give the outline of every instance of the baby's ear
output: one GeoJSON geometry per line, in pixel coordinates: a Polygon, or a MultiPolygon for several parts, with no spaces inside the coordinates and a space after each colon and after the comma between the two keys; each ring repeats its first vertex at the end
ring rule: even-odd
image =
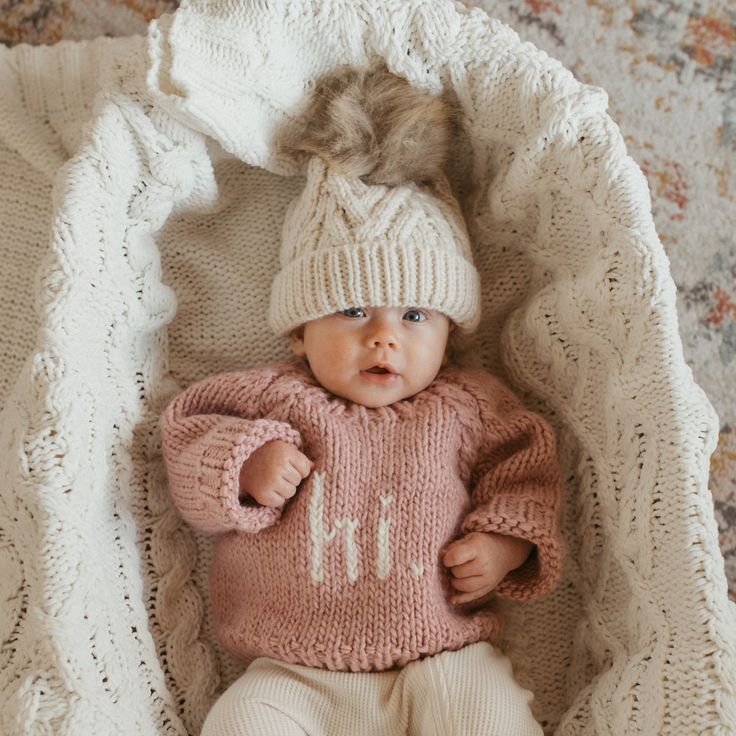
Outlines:
{"type": "Polygon", "coordinates": [[[304,357],[306,353],[304,341],[304,324],[291,331],[290,335],[292,352],[299,357],[304,357]]]}

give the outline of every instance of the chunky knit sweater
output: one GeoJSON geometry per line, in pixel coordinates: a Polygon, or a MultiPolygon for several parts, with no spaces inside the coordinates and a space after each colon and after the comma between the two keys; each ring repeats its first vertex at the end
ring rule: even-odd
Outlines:
{"type": "Polygon", "coordinates": [[[303,360],[293,359],[281,365],[212,377],[188,388],[171,402],[162,420],[164,452],[172,496],[185,519],[203,531],[219,533],[210,578],[216,632],[230,652],[245,659],[264,655],[302,664],[336,670],[370,671],[402,666],[412,660],[481,640],[498,641],[502,624],[492,602],[495,595],[525,600],[551,590],[560,575],[563,546],[559,530],[561,491],[553,432],[543,419],[526,409],[494,376],[477,369],[445,368],[424,391],[386,407],[368,408],[336,397],[320,386],[303,360]],[[450,573],[440,562],[440,548],[469,531],[499,532],[525,538],[537,545],[524,565],[507,575],[490,597],[458,607],[449,603],[450,573]],[[294,444],[316,464],[281,510],[239,500],[239,470],[252,451],[276,438],[294,444]]]}

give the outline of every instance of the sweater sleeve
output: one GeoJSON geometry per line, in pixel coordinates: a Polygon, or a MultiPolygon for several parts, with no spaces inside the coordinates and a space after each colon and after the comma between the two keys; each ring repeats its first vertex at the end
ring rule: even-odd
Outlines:
{"type": "Polygon", "coordinates": [[[233,530],[253,533],[272,525],[280,518],[281,509],[257,505],[241,505],[239,498],[239,473],[243,464],[253,451],[271,440],[283,440],[301,448],[301,435],[288,423],[260,417],[263,396],[277,375],[276,368],[268,368],[238,373],[221,374],[192,385],[173,399],[161,418],[162,447],[171,496],[185,520],[197,529],[211,533],[221,533],[233,530]]]}
{"type": "Polygon", "coordinates": [[[476,531],[501,533],[528,540],[536,545],[527,559],[519,568],[508,573],[495,590],[496,595],[519,600],[528,600],[549,592],[555,587],[561,575],[564,555],[564,544],[560,528],[560,519],[563,496],[555,437],[552,429],[542,417],[524,408],[514,395],[501,381],[484,371],[473,371],[466,386],[477,402],[476,421],[471,422],[477,451],[470,479],[472,508],[462,522],[461,531],[465,533],[476,531]]]}

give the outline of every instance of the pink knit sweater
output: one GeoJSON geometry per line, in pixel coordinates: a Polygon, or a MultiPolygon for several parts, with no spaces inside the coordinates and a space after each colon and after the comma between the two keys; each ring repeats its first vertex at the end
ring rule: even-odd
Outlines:
{"type": "Polygon", "coordinates": [[[376,671],[404,665],[409,661],[481,640],[497,641],[502,628],[494,597],[529,599],[552,590],[560,575],[563,551],[559,520],[562,497],[553,431],[539,416],[526,410],[503,384],[484,371],[446,367],[425,391],[386,407],[368,408],[334,396],[320,386],[303,360],[294,358],[281,365],[212,377],[188,388],[171,402],[162,419],[163,446],[172,497],[186,520],[200,530],[218,534],[210,580],[216,632],[227,649],[246,660],[260,655],[331,670],[376,671]],[[500,532],[528,539],[537,546],[528,560],[504,579],[494,593],[478,604],[450,605],[450,572],[440,563],[440,548],[470,531],[500,532]],[[274,438],[293,443],[316,464],[293,498],[280,510],[238,502],[239,468],[255,449],[274,438]]]}

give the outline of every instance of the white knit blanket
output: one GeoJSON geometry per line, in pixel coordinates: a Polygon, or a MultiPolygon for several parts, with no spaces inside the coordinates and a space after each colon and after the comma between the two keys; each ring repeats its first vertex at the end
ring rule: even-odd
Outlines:
{"type": "Polygon", "coordinates": [[[272,155],[273,131],[303,103],[314,79],[336,65],[386,59],[391,69],[428,90],[454,87],[465,114],[470,143],[457,149],[456,168],[473,187],[466,209],[483,286],[483,324],[462,358],[497,372],[556,427],[567,486],[565,529],[569,550],[564,580],[555,593],[535,603],[508,604],[505,644],[518,680],[535,693],[534,712],[550,734],[736,734],[736,617],[729,603],[707,478],[717,433],[716,417],[683,360],[667,259],[653,227],[646,183],[606,111],[606,93],[576,82],[570,72],[482,12],[443,0],[193,0],[150,25],[148,36],[0,50],[0,212],[3,318],[0,384],[4,405],[0,435],[0,732],[7,734],[196,734],[215,697],[243,669],[218,646],[211,630],[206,580],[212,541],[189,530],[168,501],[157,427],[159,413],[176,390],[205,375],[286,357],[288,345],[269,334],[265,319],[284,209],[302,183],[294,163],[272,155]]]}

